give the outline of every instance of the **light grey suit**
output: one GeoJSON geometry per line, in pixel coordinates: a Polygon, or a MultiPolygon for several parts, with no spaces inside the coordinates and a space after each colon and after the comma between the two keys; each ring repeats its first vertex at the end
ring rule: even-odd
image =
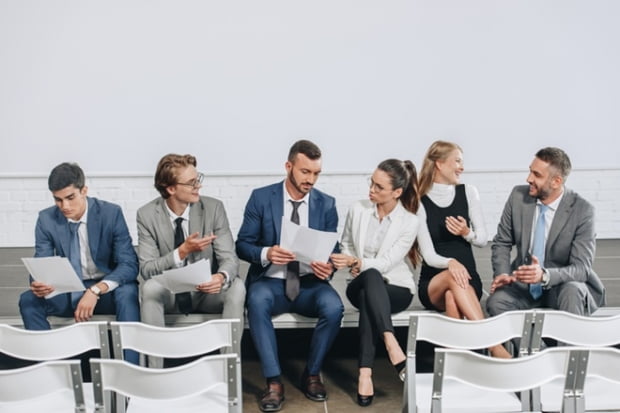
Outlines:
{"type": "MultiPolygon", "coordinates": [[[[189,264],[205,258],[211,261],[212,273],[226,272],[230,279],[230,285],[217,294],[204,294],[197,291],[192,293],[192,307],[194,311],[206,313],[222,313],[223,318],[239,318],[243,327],[244,313],[245,287],[238,275],[239,261],[235,253],[235,247],[224,207],[221,201],[210,197],[201,196],[199,201],[190,206],[189,219],[189,235],[198,232],[200,237],[212,234],[217,236],[212,243],[202,251],[191,253],[187,258],[189,264]]],[[[142,303],[141,307],[142,321],[149,324],[164,326],[164,312],[175,312],[174,294],[171,293],[150,277],[160,274],[165,270],[174,268],[174,230],[163,198],[157,198],[140,208],[137,213],[137,222],[139,241],[139,249],[140,273],[146,281],[142,287],[142,303]]],[[[239,330],[238,338],[240,340],[243,329],[239,330]]]]}
{"type": "MultiPolygon", "coordinates": [[[[588,315],[601,306],[605,305],[605,288],[592,267],[595,250],[594,208],[590,203],[572,190],[565,188],[563,197],[555,213],[545,245],[545,256],[543,266],[549,273],[550,281],[539,300],[532,300],[527,284],[516,282],[500,288],[492,294],[487,301],[487,309],[490,315],[496,315],[505,311],[541,307],[555,308],[577,314],[588,315]]],[[[492,263],[494,276],[501,274],[511,274],[514,269],[523,264],[530,248],[533,221],[536,208],[536,199],[530,196],[528,184],[514,188],[505,206],[492,247],[492,263]],[[516,246],[516,257],[510,262],[512,246],[516,246]]]]}

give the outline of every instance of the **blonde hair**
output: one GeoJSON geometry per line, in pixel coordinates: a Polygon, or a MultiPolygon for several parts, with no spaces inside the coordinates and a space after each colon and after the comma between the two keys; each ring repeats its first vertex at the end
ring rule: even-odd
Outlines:
{"type": "Polygon", "coordinates": [[[460,146],[452,142],[437,140],[431,144],[425,155],[419,177],[419,182],[418,186],[419,196],[422,197],[428,193],[433,183],[435,170],[435,163],[441,160],[445,160],[453,151],[458,149],[462,152],[460,146]]]}

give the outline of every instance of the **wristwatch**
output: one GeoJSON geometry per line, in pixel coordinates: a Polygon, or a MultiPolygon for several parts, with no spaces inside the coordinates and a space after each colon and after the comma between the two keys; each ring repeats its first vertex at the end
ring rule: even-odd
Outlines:
{"type": "Polygon", "coordinates": [[[89,290],[98,297],[101,295],[101,289],[95,285],[94,285],[90,287],[89,290]]]}
{"type": "Polygon", "coordinates": [[[547,287],[549,285],[550,281],[550,277],[549,273],[546,268],[541,268],[542,272],[542,285],[543,287],[547,287]]]}

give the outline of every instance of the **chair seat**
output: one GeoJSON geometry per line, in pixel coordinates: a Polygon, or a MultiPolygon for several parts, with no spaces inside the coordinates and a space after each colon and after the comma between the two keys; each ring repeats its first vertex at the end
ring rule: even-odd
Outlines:
{"type": "MultiPolygon", "coordinates": [[[[584,388],[586,411],[620,411],[620,385],[608,381],[600,378],[591,377],[586,380],[585,388],[584,388]]],[[[563,390],[563,380],[555,380],[541,387],[541,402],[542,410],[546,412],[555,412],[561,410],[561,406],[558,402],[561,398],[563,390]]]]}
{"type": "MultiPolygon", "coordinates": [[[[465,412],[478,413],[521,412],[521,402],[514,393],[504,393],[492,391],[487,391],[461,383],[455,380],[447,379],[444,383],[444,394],[442,400],[442,412],[467,413],[465,412]]],[[[430,412],[431,408],[432,395],[433,373],[418,373],[416,376],[416,389],[417,405],[420,413],[425,413],[430,412]]]]}
{"type": "MultiPolygon", "coordinates": [[[[26,401],[12,402],[0,402],[0,413],[30,413],[34,412],[57,413],[62,413],[73,412],[75,408],[73,394],[70,390],[64,390],[26,401]]],[[[94,412],[94,404],[92,401],[92,392],[90,398],[86,400],[86,402],[91,401],[89,409],[87,406],[87,412],[94,412]]]]}
{"type": "Polygon", "coordinates": [[[148,413],[157,412],[182,413],[199,413],[210,412],[208,413],[228,412],[228,398],[224,386],[217,386],[201,394],[188,397],[165,400],[141,399],[143,398],[132,397],[128,402],[126,413],[148,413]]]}

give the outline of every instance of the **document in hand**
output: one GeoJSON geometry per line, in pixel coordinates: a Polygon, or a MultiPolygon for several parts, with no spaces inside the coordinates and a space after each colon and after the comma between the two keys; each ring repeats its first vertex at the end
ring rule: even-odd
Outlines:
{"type": "Polygon", "coordinates": [[[44,298],[51,298],[59,294],[64,293],[85,290],[85,287],[69,261],[67,257],[52,256],[47,257],[21,258],[24,264],[34,280],[39,281],[54,287],[54,291],[44,298]]]}
{"type": "Polygon", "coordinates": [[[334,232],[321,231],[298,225],[286,219],[282,219],[280,246],[294,253],[298,261],[308,264],[313,261],[327,262],[338,240],[338,234],[334,232]]]}
{"type": "Polygon", "coordinates": [[[196,290],[196,286],[211,280],[211,267],[209,259],[205,259],[187,265],[183,267],[165,271],[160,275],[153,277],[153,279],[160,283],[160,284],[173,293],[190,292],[196,290]]]}

